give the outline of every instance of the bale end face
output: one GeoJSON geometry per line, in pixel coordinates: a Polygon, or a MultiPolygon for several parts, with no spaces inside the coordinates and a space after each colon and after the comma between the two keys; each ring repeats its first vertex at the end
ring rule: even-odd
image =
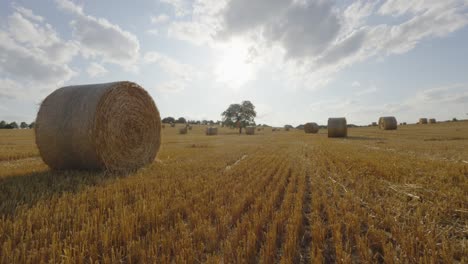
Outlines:
{"type": "Polygon", "coordinates": [[[346,118],[329,118],[328,121],[328,127],[327,125],[328,131],[328,136],[329,138],[342,137],[347,137],[347,123],[346,118]]]}
{"type": "Polygon", "coordinates": [[[428,119],[426,118],[420,118],[418,124],[427,124],[428,123],[428,119]]]}
{"type": "Polygon", "coordinates": [[[206,135],[210,136],[213,135],[217,135],[218,133],[218,128],[216,127],[207,127],[206,130],[206,135]]]}
{"type": "Polygon", "coordinates": [[[247,126],[245,129],[245,133],[248,135],[254,135],[255,133],[255,127],[251,126],[247,126]]]}
{"type": "Polygon", "coordinates": [[[187,134],[187,129],[188,131],[187,127],[181,127],[183,128],[179,128],[179,134],[187,134]]]}

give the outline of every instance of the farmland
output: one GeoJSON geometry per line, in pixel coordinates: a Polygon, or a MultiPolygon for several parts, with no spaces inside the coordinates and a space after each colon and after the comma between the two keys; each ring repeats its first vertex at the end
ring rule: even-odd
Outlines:
{"type": "Polygon", "coordinates": [[[251,136],[236,134],[236,130],[222,128],[218,136],[205,136],[203,126],[196,126],[185,135],[178,135],[178,127],[164,129],[161,149],[155,162],[141,170],[123,175],[89,171],[52,171],[42,162],[36,149],[32,130],[0,130],[0,263],[38,263],[42,262],[103,263],[221,263],[364,263],[369,262],[402,263],[467,263],[468,257],[468,122],[452,122],[427,125],[406,125],[392,131],[382,131],[375,127],[350,128],[347,138],[328,138],[323,128],[316,135],[297,130],[273,132],[267,128],[251,136]]]}

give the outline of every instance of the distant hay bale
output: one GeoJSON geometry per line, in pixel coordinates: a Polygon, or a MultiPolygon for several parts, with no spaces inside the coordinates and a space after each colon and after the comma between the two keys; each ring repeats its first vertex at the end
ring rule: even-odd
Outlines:
{"type": "Polygon", "coordinates": [[[218,128],[216,127],[207,127],[206,130],[206,135],[217,135],[218,133],[218,128]]]}
{"type": "Polygon", "coordinates": [[[171,123],[170,125],[171,127],[175,127],[175,123],[171,123]]]}
{"type": "Polygon", "coordinates": [[[125,81],[109,83],[72,86],[63,87],[54,91],[41,104],[37,115],[35,132],[36,142],[42,159],[50,168],[59,170],[72,169],[106,169],[114,171],[136,169],[154,161],[160,147],[161,139],[161,123],[159,111],[150,95],[141,87],[135,83],[125,81]]]}
{"type": "Polygon", "coordinates": [[[312,123],[307,123],[304,125],[304,129],[305,133],[312,133],[314,134],[318,132],[319,131],[319,127],[317,123],[311,122],[312,123]]]}
{"type": "Polygon", "coordinates": [[[272,131],[275,132],[276,130],[276,128],[272,128],[272,131]]]}
{"type": "Polygon", "coordinates": [[[188,127],[188,130],[192,130],[192,126],[190,124],[188,127]]]}
{"type": "Polygon", "coordinates": [[[388,116],[386,117],[380,117],[379,120],[379,128],[385,130],[396,130],[398,124],[396,118],[392,116],[388,116]]]}
{"type": "Polygon", "coordinates": [[[427,124],[428,123],[428,119],[426,118],[420,118],[419,121],[418,125],[419,124],[427,124]]]}
{"type": "Polygon", "coordinates": [[[435,124],[436,123],[436,119],[434,118],[430,118],[429,121],[430,124],[435,124]]]}
{"type": "Polygon", "coordinates": [[[248,135],[254,135],[255,133],[255,127],[253,126],[247,126],[245,129],[245,133],[248,135]]]}
{"type": "Polygon", "coordinates": [[[347,123],[346,118],[329,118],[328,121],[328,127],[327,125],[328,131],[328,136],[329,138],[338,137],[347,137],[347,123]]]}
{"type": "Polygon", "coordinates": [[[378,125],[377,122],[372,122],[371,126],[372,125],[373,126],[377,126],[378,125]]]}
{"type": "Polygon", "coordinates": [[[165,127],[164,123],[162,126],[163,130],[165,127]]]}
{"type": "Polygon", "coordinates": [[[405,122],[401,123],[404,125],[407,125],[407,123],[405,122]]]}
{"type": "Polygon", "coordinates": [[[181,127],[183,128],[179,128],[179,134],[187,134],[188,128],[186,127],[181,127]]]}

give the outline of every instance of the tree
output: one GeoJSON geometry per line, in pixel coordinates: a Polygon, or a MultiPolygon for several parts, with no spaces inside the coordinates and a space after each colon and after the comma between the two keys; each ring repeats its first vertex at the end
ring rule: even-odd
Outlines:
{"type": "Polygon", "coordinates": [[[231,104],[227,110],[222,113],[223,121],[226,126],[233,127],[239,127],[239,134],[241,134],[243,128],[249,125],[254,124],[254,119],[256,116],[255,106],[249,101],[244,101],[240,104],[231,104]]]}
{"type": "Polygon", "coordinates": [[[16,129],[18,128],[18,124],[15,122],[13,122],[8,124],[3,128],[10,129],[16,129]]]}
{"type": "Polygon", "coordinates": [[[24,129],[27,128],[28,128],[28,124],[25,122],[21,122],[20,124],[20,128],[24,129]]]}
{"type": "Polygon", "coordinates": [[[30,129],[35,128],[35,122],[33,122],[28,126],[30,129]]]}
{"type": "Polygon", "coordinates": [[[0,129],[4,129],[6,127],[7,123],[3,120],[1,121],[0,122],[0,129]]]}
{"type": "Polygon", "coordinates": [[[183,117],[179,117],[176,122],[176,123],[185,124],[187,122],[185,118],[183,117]]]}
{"type": "Polygon", "coordinates": [[[167,117],[162,119],[162,123],[175,123],[175,118],[171,117],[167,117]]]}

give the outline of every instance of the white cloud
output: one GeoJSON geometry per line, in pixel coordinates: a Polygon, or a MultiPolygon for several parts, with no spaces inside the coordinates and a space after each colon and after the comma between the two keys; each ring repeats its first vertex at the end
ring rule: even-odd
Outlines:
{"type": "Polygon", "coordinates": [[[77,53],[77,48],[76,43],[62,40],[52,26],[44,22],[44,19],[40,18],[30,10],[18,6],[14,6],[16,11],[8,17],[7,23],[4,28],[0,28],[0,78],[2,81],[2,94],[7,94],[11,97],[26,96],[30,97],[43,94],[63,84],[77,74],[68,64],[77,53]]]}
{"type": "Polygon", "coordinates": [[[360,87],[361,85],[361,83],[357,81],[355,81],[350,85],[353,87],[360,87]]]}
{"type": "Polygon", "coordinates": [[[93,62],[87,67],[86,71],[90,77],[99,77],[104,75],[109,72],[108,71],[108,70],[100,64],[96,63],[97,62],[93,62]]]}
{"type": "Polygon", "coordinates": [[[159,30],[157,29],[150,29],[146,31],[147,34],[155,36],[159,35],[159,30]]]}
{"type": "Polygon", "coordinates": [[[174,14],[179,17],[185,16],[189,14],[190,2],[189,0],[160,0],[160,2],[167,4],[172,6],[174,10],[174,14]]]}
{"type": "Polygon", "coordinates": [[[371,94],[377,92],[377,88],[374,86],[370,86],[369,88],[363,89],[359,91],[356,92],[357,97],[358,96],[361,96],[371,94]]]}
{"type": "Polygon", "coordinates": [[[162,24],[167,23],[170,19],[171,18],[167,15],[165,14],[161,14],[157,16],[152,16],[150,17],[151,23],[156,24],[162,24]]]}
{"type": "Polygon", "coordinates": [[[143,57],[143,63],[148,64],[157,64],[161,70],[165,73],[165,76],[171,81],[165,81],[161,84],[159,86],[158,90],[163,91],[179,91],[184,89],[188,84],[188,83],[202,78],[202,73],[190,65],[178,62],[178,61],[168,56],[153,51],[151,52],[147,52],[143,57]]]}
{"type": "MultiPolygon", "coordinates": [[[[185,12],[191,13],[188,19],[171,23],[167,32],[170,37],[201,45],[219,46],[219,43],[229,42],[231,38],[242,39],[251,45],[245,45],[249,49],[253,47],[258,51],[258,58],[270,53],[268,50],[277,49],[276,57],[282,58],[281,65],[277,67],[290,83],[310,89],[314,89],[322,87],[334,79],[337,73],[347,67],[374,57],[383,57],[407,52],[414,48],[422,41],[429,38],[443,37],[468,25],[468,4],[465,0],[429,1],[417,0],[413,1],[391,0],[384,2],[359,0],[344,6],[334,5],[333,1],[313,0],[259,0],[255,1],[241,0],[195,0],[192,7],[185,5],[185,12]],[[386,23],[373,24],[368,21],[370,17],[386,17],[372,21],[386,21],[386,23]]],[[[269,68],[272,64],[256,65],[262,68],[269,68]]]]}
{"type": "Polygon", "coordinates": [[[126,69],[132,69],[138,61],[140,47],[139,42],[136,36],[103,18],[98,18],[85,14],[82,7],[78,6],[69,0],[56,0],[59,7],[70,12],[77,18],[70,23],[73,30],[73,36],[80,44],[82,54],[87,58],[101,57],[103,61],[118,64],[122,66],[126,69]]]}

